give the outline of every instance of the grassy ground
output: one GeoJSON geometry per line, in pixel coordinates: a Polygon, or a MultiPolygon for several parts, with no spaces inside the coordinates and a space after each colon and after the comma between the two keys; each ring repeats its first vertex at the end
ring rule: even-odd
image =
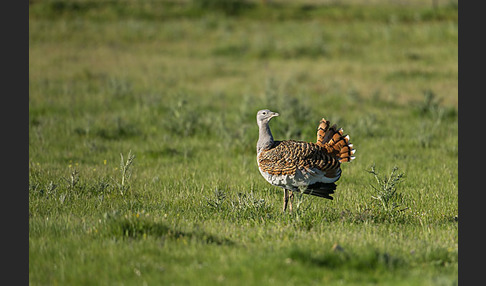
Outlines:
{"type": "Polygon", "coordinates": [[[361,6],[359,1],[298,1],[293,4],[220,1],[151,2],[31,1],[29,12],[29,276],[31,285],[293,285],[297,284],[358,285],[456,285],[458,276],[457,187],[458,126],[457,3],[440,1],[437,6],[410,1],[411,5],[390,5],[377,0],[361,6]],[[326,117],[344,128],[357,150],[356,160],[345,166],[333,201],[303,196],[297,210],[291,214],[281,213],[283,191],[269,185],[259,174],[254,154],[257,138],[256,111],[265,107],[282,114],[270,123],[275,138],[314,141],[319,118],[326,117]],[[397,179],[393,190],[369,172],[373,166],[380,179],[397,179]]]}

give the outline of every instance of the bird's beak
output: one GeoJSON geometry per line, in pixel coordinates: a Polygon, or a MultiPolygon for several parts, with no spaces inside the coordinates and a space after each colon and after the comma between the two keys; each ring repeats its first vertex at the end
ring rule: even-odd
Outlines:
{"type": "Polygon", "coordinates": [[[279,113],[274,112],[272,115],[272,117],[280,116],[279,115],[279,113]]]}

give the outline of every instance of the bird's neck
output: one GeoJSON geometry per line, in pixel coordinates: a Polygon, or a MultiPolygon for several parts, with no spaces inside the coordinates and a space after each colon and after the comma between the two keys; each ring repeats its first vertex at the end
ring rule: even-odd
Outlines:
{"type": "Polygon", "coordinates": [[[272,145],[273,145],[274,141],[268,122],[263,123],[259,124],[259,138],[257,144],[257,154],[258,154],[263,150],[269,149],[272,145]]]}

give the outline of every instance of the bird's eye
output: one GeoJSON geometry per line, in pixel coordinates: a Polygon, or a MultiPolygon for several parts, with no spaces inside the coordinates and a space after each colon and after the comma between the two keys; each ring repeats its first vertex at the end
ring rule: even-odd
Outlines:
{"type": "Polygon", "coordinates": [[[261,113],[264,115],[266,115],[266,112],[261,113]]]}

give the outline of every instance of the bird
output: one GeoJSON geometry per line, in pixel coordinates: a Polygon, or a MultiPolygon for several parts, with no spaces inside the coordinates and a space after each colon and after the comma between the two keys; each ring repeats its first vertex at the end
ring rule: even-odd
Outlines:
{"type": "Polygon", "coordinates": [[[258,169],[267,182],[284,190],[283,213],[288,208],[292,213],[292,204],[295,192],[333,200],[332,195],[336,189],[336,183],[342,175],[341,163],[349,162],[355,159],[355,150],[349,140],[349,135],[344,135],[342,128],[337,128],[336,124],[331,126],[331,122],[324,118],[320,120],[317,130],[317,139],[316,143],[292,140],[275,141],[269,126],[270,119],[279,116],[279,113],[264,109],[257,112],[256,118],[259,129],[259,135],[256,147],[258,169]]]}

